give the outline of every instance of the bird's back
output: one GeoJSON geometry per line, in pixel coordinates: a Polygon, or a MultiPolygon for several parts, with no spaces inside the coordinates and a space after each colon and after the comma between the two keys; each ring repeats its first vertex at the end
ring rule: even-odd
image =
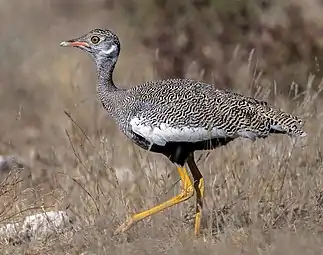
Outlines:
{"type": "Polygon", "coordinates": [[[197,81],[188,79],[169,79],[149,82],[129,89],[126,93],[137,101],[137,107],[131,117],[131,123],[133,130],[143,136],[151,136],[152,142],[163,144],[168,141],[196,141],[207,140],[205,137],[207,132],[210,138],[223,137],[230,137],[235,138],[240,136],[254,139],[257,137],[266,137],[270,133],[286,133],[290,135],[298,135],[302,136],[306,135],[302,128],[303,122],[297,117],[272,107],[266,102],[239,94],[226,89],[217,89],[212,85],[197,81]]]}

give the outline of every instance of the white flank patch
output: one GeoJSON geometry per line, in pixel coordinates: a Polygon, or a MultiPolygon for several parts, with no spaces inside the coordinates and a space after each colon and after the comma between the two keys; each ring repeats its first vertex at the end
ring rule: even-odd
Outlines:
{"type": "Polygon", "coordinates": [[[228,137],[227,133],[223,130],[219,129],[215,127],[210,130],[204,128],[192,127],[187,127],[175,128],[170,126],[169,124],[163,123],[158,127],[153,127],[142,124],[142,120],[136,117],[130,121],[133,132],[143,137],[150,142],[159,145],[163,146],[168,142],[195,142],[217,138],[221,138],[228,137]]]}
{"type": "Polygon", "coordinates": [[[113,45],[107,50],[102,49],[101,53],[105,55],[109,55],[113,52],[116,51],[117,47],[116,45],[113,45]]]}

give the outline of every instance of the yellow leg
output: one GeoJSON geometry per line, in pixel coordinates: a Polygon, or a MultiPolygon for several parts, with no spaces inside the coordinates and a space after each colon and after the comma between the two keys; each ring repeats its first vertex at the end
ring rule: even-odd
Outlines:
{"type": "Polygon", "coordinates": [[[178,195],[172,198],[167,201],[156,206],[152,208],[132,216],[127,220],[119,227],[118,227],[114,233],[114,234],[118,234],[118,233],[127,231],[133,224],[145,218],[161,211],[172,206],[182,202],[188,199],[193,196],[194,191],[192,183],[188,175],[185,167],[178,167],[178,172],[180,176],[182,184],[182,192],[178,195]]]}

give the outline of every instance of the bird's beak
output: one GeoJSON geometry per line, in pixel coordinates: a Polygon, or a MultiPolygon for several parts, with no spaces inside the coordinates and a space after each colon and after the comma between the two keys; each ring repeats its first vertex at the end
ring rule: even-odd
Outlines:
{"type": "Polygon", "coordinates": [[[89,47],[89,44],[85,42],[72,40],[67,40],[69,41],[64,41],[60,43],[60,46],[65,47],[69,47],[67,46],[74,47],[89,47]]]}

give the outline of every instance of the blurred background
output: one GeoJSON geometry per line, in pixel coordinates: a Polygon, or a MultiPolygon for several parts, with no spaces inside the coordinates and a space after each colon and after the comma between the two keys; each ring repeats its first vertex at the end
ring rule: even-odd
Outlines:
{"type": "MultiPolygon", "coordinates": [[[[28,203],[24,200],[23,206],[33,204],[36,198],[38,204],[49,205],[59,200],[58,207],[72,206],[66,194],[71,195],[76,185],[75,180],[82,181],[90,189],[88,180],[108,175],[106,179],[116,185],[111,176],[128,174],[133,175],[134,169],[146,167],[156,170],[156,165],[169,175],[173,167],[162,157],[139,151],[117,131],[114,123],[107,118],[95,94],[96,78],[95,67],[89,56],[77,50],[58,47],[60,42],[83,35],[93,28],[108,28],[117,33],[121,42],[121,52],[114,76],[116,83],[123,87],[128,87],[151,79],[175,77],[179,78],[188,77],[211,83],[220,88],[231,88],[246,95],[252,95],[266,100],[273,104],[312,119],[307,120],[308,126],[317,135],[312,140],[313,158],[320,150],[319,138],[321,133],[320,104],[323,46],[323,0],[189,0],[183,1],[161,0],[54,0],[13,1],[0,0],[0,121],[0,155],[17,155],[30,170],[26,178],[31,179],[34,194],[28,203]],[[303,102],[306,98],[309,102],[314,98],[316,103],[309,106],[303,102]],[[63,177],[72,176],[74,181],[59,180],[63,177]],[[40,196],[36,189],[51,196],[40,196]],[[158,163],[151,163],[150,157],[156,159],[158,163]]],[[[228,153],[224,155],[218,166],[223,166],[231,161],[228,153]]],[[[93,185],[94,200],[98,200],[101,193],[93,185]]],[[[144,180],[141,174],[137,179],[133,177],[130,184],[144,180]]],[[[308,157],[298,164],[304,166],[310,161],[308,157]]],[[[144,186],[151,191],[151,181],[146,181],[144,186]]],[[[127,187],[129,192],[122,195],[136,194],[132,188],[127,187]]],[[[145,207],[144,201],[141,194],[137,200],[145,207]]],[[[240,155],[241,145],[235,151],[236,158],[240,155]]],[[[108,210],[110,203],[96,210],[108,210]]],[[[2,217],[12,211],[4,209],[2,217]]],[[[251,151],[245,158],[252,157],[251,151]]],[[[86,213],[84,207],[80,213],[86,213]]]]}

